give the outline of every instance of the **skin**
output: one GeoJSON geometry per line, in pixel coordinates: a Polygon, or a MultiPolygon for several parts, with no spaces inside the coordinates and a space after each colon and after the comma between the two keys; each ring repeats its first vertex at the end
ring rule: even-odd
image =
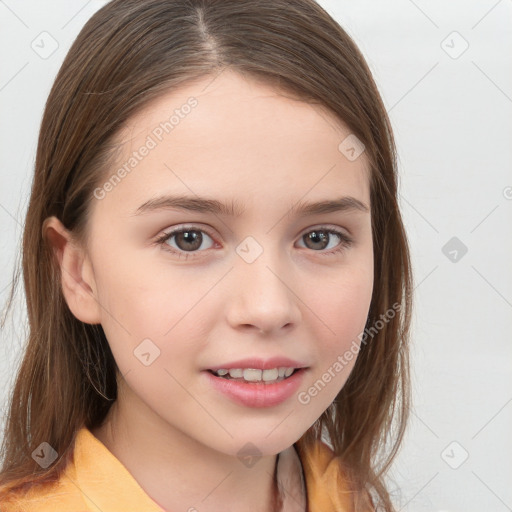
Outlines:
{"type": "Polygon", "coordinates": [[[208,77],[161,97],[131,119],[119,135],[120,151],[106,179],[138,149],[156,126],[194,95],[199,104],[103,198],[92,200],[87,247],[80,246],[55,217],[48,218],[44,228],[61,265],[63,294],[73,314],[84,323],[101,323],[122,375],[118,377],[119,395],[102,426],[92,432],[122,462],[150,497],[166,510],[243,511],[268,511],[276,454],[294,444],[332,402],[353,368],[355,357],[306,405],[299,402],[296,394],[276,407],[252,408],[237,404],[210,386],[202,369],[241,358],[283,356],[303,362],[308,368],[299,391],[308,390],[349,347],[365,327],[373,285],[373,256],[370,212],[346,211],[298,217],[287,213],[299,200],[308,202],[351,196],[370,206],[367,163],[364,154],[351,162],[337,147],[351,131],[324,108],[285,97],[276,90],[227,70],[214,79],[208,77]],[[235,200],[247,209],[240,217],[168,209],[134,216],[135,210],[153,196],[174,193],[204,196],[226,202],[235,200]],[[156,237],[184,224],[203,230],[203,243],[186,259],[174,253],[189,247],[175,237],[158,246],[156,237]],[[327,244],[307,245],[305,234],[324,226],[338,229],[353,238],[352,246],[343,247],[339,238],[331,234],[327,244]],[[250,265],[236,253],[237,246],[249,235],[264,249],[261,255],[250,265]],[[134,356],[134,350],[148,337],[161,353],[148,367],[134,356]],[[245,467],[236,454],[249,441],[263,454],[253,467],[245,467]]]}

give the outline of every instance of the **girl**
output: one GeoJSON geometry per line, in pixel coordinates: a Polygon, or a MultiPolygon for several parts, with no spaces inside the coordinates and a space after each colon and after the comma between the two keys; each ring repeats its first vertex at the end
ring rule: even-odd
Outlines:
{"type": "Polygon", "coordinates": [[[40,132],[34,178],[23,239],[23,273],[30,329],[27,348],[12,393],[3,442],[0,501],[2,511],[275,511],[394,511],[384,477],[404,434],[409,404],[408,342],[411,282],[409,250],[397,202],[395,147],[388,117],[370,72],[354,42],[314,0],[113,0],[91,17],[69,51],[48,98],[40,132]]]}

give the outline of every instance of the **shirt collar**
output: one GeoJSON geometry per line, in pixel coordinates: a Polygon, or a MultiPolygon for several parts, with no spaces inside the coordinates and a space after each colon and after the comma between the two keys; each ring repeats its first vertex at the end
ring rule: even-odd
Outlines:
{"type": "Polygon", "coordinates": [[[299,456],[293,445],[278,454],[277,461],[277,480],[280,493],[283,498],[283,503],[282,512],[306,512],[306,499],[307,501],[304,473],[299,456]]]}
{"type": "MultiPolygon", "coordinates": [[[[123,512],[164,512],[162,508],[153,500],[147,494],[127,469],[89,429],[84,427],[78,431],[75,444],[74,465],[74,473],[67,477],[76,478],[76,485],[81,491],[87,506],[94,510],[123,510],[123,512]]],[[[307,498],[304,473],[299,456],[293,445],[278,454],[277,461],[277,478],[278,486],[283,497],[283,512],[306,512],[306,502],[307,498]]]]}

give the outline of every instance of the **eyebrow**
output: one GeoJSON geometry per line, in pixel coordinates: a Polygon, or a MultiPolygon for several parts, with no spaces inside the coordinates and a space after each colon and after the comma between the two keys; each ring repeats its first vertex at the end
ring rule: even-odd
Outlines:
{"type": "MultiPolygon", "coordinates": [[[[245,209],[240,203],[235,200],[225,203],[212,199],[200,197],[195,197],[183,195],[167,195],[154,198],[147,201],[137,208],[133,215],[141,215],[160,210],[173,209],[192,211],[203,213],[209,213],[228,216],[241,216],[245,213],[245,209]]],[[[312,202],[308,202],[300,201],[290,208],[288,215],[293,215],[302,216],[331,213],[340,211],[345,212],[369,212],[368,206],[356,198],[350,196],[346,196],[335,199],[312,202]]]]}

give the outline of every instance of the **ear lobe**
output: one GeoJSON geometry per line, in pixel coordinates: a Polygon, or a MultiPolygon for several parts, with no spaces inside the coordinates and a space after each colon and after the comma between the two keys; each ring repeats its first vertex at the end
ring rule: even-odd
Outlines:
{"type": "Polygon", "coordinates": [[[63,295],[70,310],[77,319],[85,323],[94,324],[100,323],[101,317],[101,309],[97,299],[93,274],[88,257],[83,248],[75,243],[71,234],[57,217],[53,216],[45,219],[42,229],[42,234],[52,250],[60,268],[61,283],[63,295]]]}

